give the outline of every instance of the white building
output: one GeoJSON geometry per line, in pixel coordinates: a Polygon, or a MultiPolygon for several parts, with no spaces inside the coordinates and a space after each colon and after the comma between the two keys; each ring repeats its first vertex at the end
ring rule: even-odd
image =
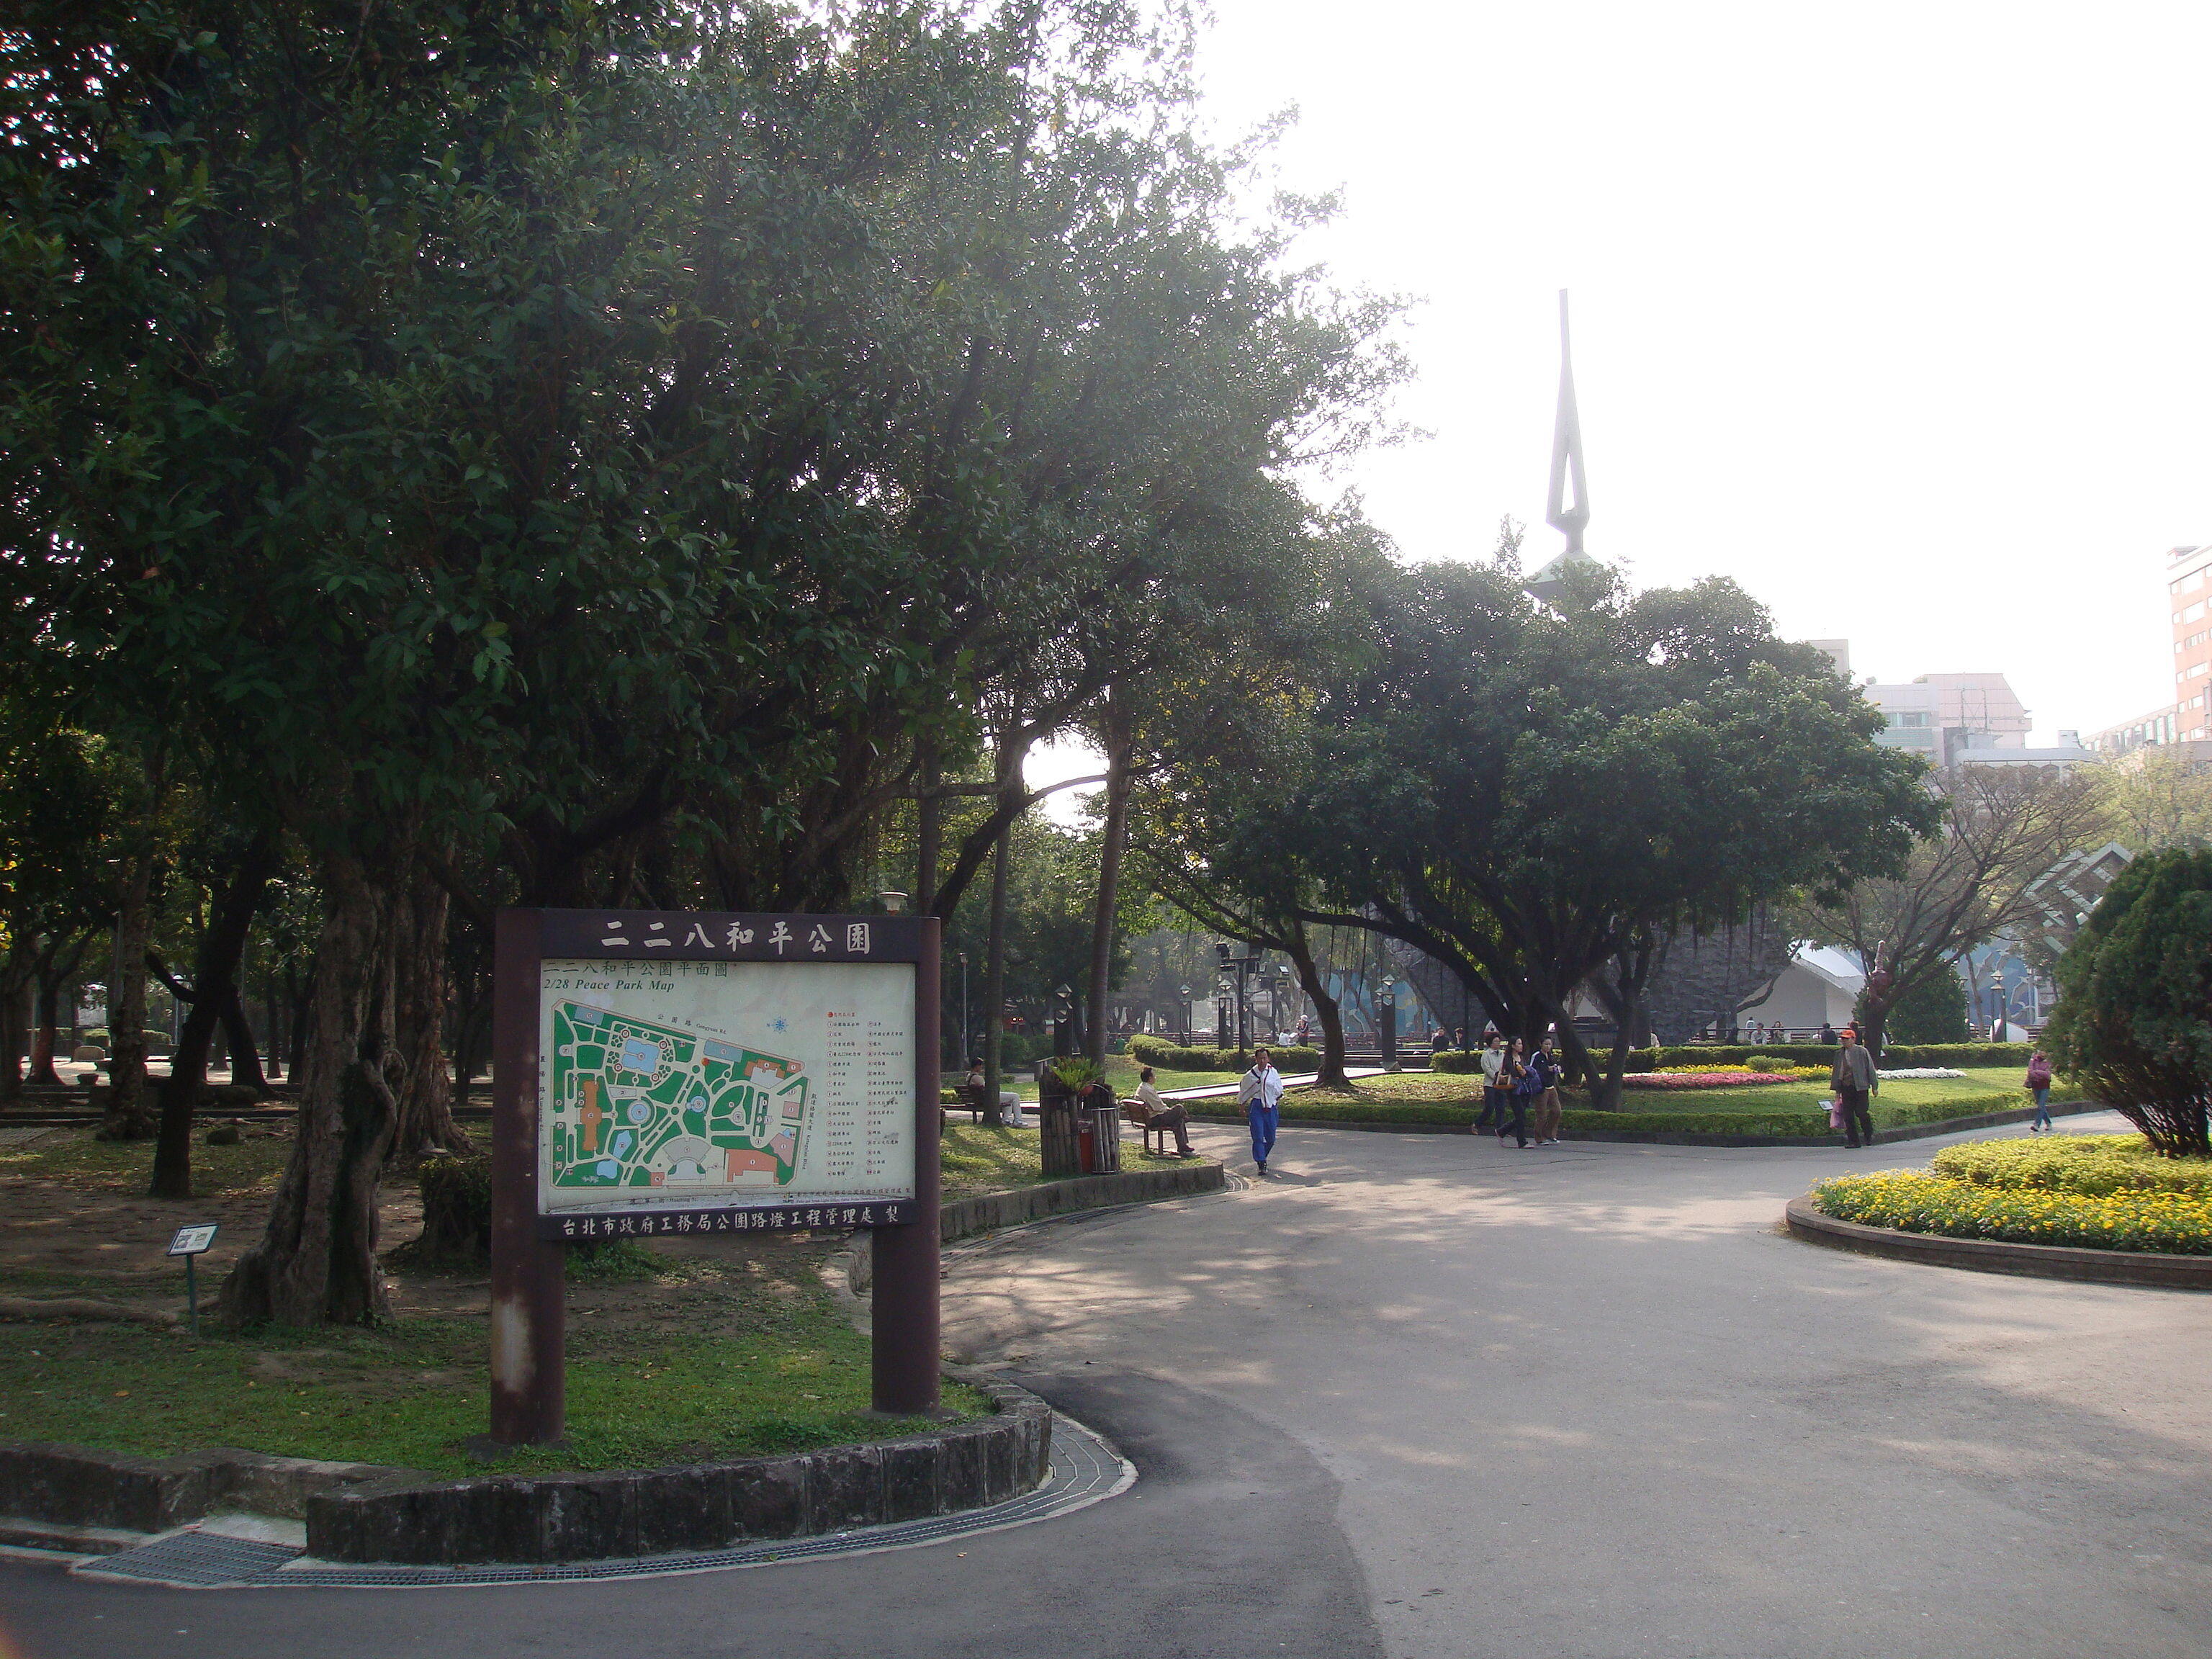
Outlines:
{"type": "Polygon", "coordinates": [[[1739,1024],[1780,1024],[1791,1033],[1812,1033],[1825,1024],[1838,1029],[1850,1023],[1864,979],[1855,955],[1837,947],[1799,945],[1788,967],[1776,978],[1763,1000],[1740,1012],[1739,1024]]]}
{"type": "MultiPolygon", "coordinates": [[[[1877,735],[1877,743],[1922,755],[1938,769],[1960,765],[2027,765],[2065,769],[2095,757],[2068,732],[2058,745],[2031,750],[2026,745],[2031,722],[2028,712],[2001,672],[1926,673],[1908,683],[1883,684],[1867,678],[1859,688],[1885,716],[1885,730],[1877,735]]],[[[1826,652],[1842,673],[1850,674],[1850,649],[1847,640],[1814,640],[1806,642],[1826,652]]]]}

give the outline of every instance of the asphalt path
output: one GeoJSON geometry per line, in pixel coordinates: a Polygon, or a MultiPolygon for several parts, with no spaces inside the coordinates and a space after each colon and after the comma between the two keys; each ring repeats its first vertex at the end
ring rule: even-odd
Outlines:
{"type": "MultiPolygon", "coordinates": [[[[2099,1652],[2147,1659],[2212,1654],[2211,1299],[2176,1292],[2008,1279],[1859,1257],[1796,1242],[1778,1229],[1781,1205],[1827,1170],[1921,1164],[1939,1141],[1863,1152],[1565,1146],[1516,1153],[1484,1138],[1287,1129],[1267,1179],[1231,1193],[1050,1224],[951,1253],[946,1285],[948,1340],[1109,1434],[1141,1470],[1131,1492],[1059,1521],[875,1556],[679,1578],[462,1590],[174,1592],[74,1582],[44,1566],[0,1565],[7,1628],[28,1659],[101,1656],[628,1655],[984,1656],[1498,1656],[2051,1658],[2099,1652]]],[[[1200,1139],[1226,1152],[1234,1135],[1201,1126],[1200,1139]]]]}

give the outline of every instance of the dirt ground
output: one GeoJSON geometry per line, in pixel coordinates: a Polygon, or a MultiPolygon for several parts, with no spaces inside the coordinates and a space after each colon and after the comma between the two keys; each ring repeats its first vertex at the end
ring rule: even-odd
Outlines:
{"type": "MultiPolygon", "coordinates": [[[[221,1231],[197,1268],[204,1310],[234,1263],[260,1236],[289,1144],[289,1128],[246,1124],[240,1146],[214,1149],[195,1140],[196,1182],[209,1195],[183,1202],[144,1197],[151,1146],[123,1151],[94,1143],[88,1130],[0,1131],[0,1294],[32,1297],[88,1297],[147,1311],[184,1312],[186,1285],[182,1265],[163,1254],[179,1227],[214,1222],[221,1231]]],[[[683,1317],[699,1329],[700,1288],[718,1282],[754,1295],[799,1292],[843,1235],[802,1231],[761,1237],[719,1235],[643,1241],[643,1248],[667,1260],[672,1272],[600,1283],[587,1272],[571,1273],[569,1317],[598,1328],[633,1328],[683,1317]]],[[[425,1271],[393,1262],[386,1270],[395,1317],[483,1317],[489,1314],[488,1271],[425,1271]]],[[[413,1239],[421,1232],[421,1203],[411,1174],[399,1170],[385,1182],[380,1212],[380,1256],[413,1239]]]]}

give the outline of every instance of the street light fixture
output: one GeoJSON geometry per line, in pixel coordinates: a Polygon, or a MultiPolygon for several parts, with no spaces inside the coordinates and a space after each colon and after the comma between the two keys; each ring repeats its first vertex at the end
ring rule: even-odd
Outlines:
{"type": "Polygon", "coordinates": [[[1993,1016],[1990,1039],[1993,1043],[2002,1041],[2006,1009],[2006,983],[2002,970],[2001,959],[1993,957],[1990,973],[1990,988],[1992,994],[1993,1016]]]}
{"type": "Polygon", "coordinates": [[[975,1052],[969,1016],[968,971],[968,954],[963,951],[955,952],[960,975],[960,1060],[963,1066],[975,1052]]]}
{"type": "Polygon", "coordinates": [[[1184,1047],[1189,1046],[1192,1036],[1191,1026],[1191,1008],[1192,988],[1186,983],[1179,986],[1182,1036],[1181,1041],[1184,1047]]]}

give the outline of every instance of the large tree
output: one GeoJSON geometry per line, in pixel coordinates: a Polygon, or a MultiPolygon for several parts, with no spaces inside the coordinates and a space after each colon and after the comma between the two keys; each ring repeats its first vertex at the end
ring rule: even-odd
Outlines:
{"type": "Polygon", "coordinates": [[[1936,778],[1936,833],[1917,845],[1901,872],[1861,880],[1802,909],[1797,921],[1805,934],[1856,953],[1869,979],[1857,1011],[1865,1041],[1879,1054],[1891,1011],[1984,944],[2040,925],[2044,915],[2032,885],[2062,858],[2098,833],[2102,809],[2095,782],[2081,775],[2063,776],[2036,767],[1966,765],[1936,778]]]}
{"type": "Polygon", "coordinates": [[[303,1323],[376,1316],[375,1186],[394,1139],[437,1119],[447,949],[503,900],[830,908],[848,902],[885,814],[930,766],[973,750],[978,698],[1005,694],[996,801],[942,882],[950,904],[1027,802],[1018,758],[1139,665],[1130,630],[1255,477],[1366,436],[1358,406],[1395,372],[1374,342],[1389,307],[1339,302],[1283,263],[1281,234],[1238,226],[1237,167],[1193,139],[1183,54],[1116,5],[826,11],[627,3],[144,6],[35,0],[1,37],[0,562],[9,621],[114,708],[261,781],[321,905],[295,1147],[265,1237],[225,1287],[231,1316],[303,1323]]]}
{"type": "MultiPolygon", "coordinates": [[[[1614,574],[1589,568],[1546,604],[1531,599],[1510,563],[1438,563],[1391,572],[1370,598],[1375,641],[1370,665],[1321,698],[1311,777],[1273,808],[1282,837],[1351,908],[1307,918],[1365,925],[1424,950],[1453,970],[1501,1028],[1533,1040],[1556,1025],[1577,1067],[1587,1065],[1571,1021],[1577,989],[1611,972],[1617,996],[1632,1001],[1663,940],[1676,929],[1740,919],[1753,905],[1802,887],[1832,892],[1860,877],[1899,868],[1911,840],[1932,818],[1915,762],[1873,743],[1879,720],[1817,652],[1777,639],[1764,611],[1727,580],[1634,593],[1614,574]]],[[[1607,1083],[1615,1086],[1625,1048],[1618,1047],[1607,1083]]]]}

